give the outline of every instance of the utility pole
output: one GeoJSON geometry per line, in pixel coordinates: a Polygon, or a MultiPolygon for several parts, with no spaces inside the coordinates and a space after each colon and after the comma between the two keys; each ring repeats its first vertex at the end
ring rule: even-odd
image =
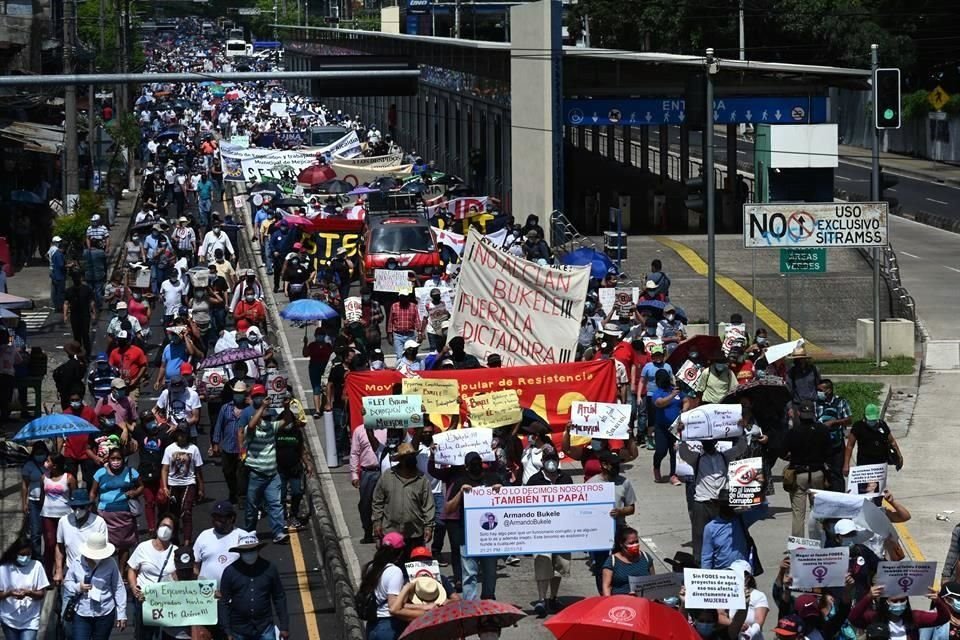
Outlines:
{"type": "Polygon", "coordinates": [[[454,30],[454,39],[460,39],[461,29],[461,19],[460,0],[455,0],[454,30]]]}
{"type": "MultiPolygon", "coordinates": [[[[77,85],[66,85],[64,93],[64,107],[65,113],[63,147],[64,182],[63,187],[64,206],[68,215],[74,212],[79,195],[78,151],[77,130],[77,85]]],[[[75,64],[74,60],[75,50],[76,7],[75,0],[65,0],[63,9],[64,13],[63,24],[63,65],[65,74],[75,74],[75,64]]]]}
{"type": "MultiPolygon", "coordinates": [[[[873,270],[874,306],[874,336],[875,364],[879,369],[881,361],[882,342],[881,334],[880,299],[880,248],[872,248],[873,270]]],[[[880,202],[880,150],[882,130],[877,126],[876,114],[874,114],[873,121],[871,191],[871,201],[880,202]]],[[[879,48],[877,44],[871,44],[872,97],[873,110],[878,108],[877,70],[879,66],[879,48]]]]}
{"type": "Polygon", "coordinates": [[[739,9],[738,13],[739,17],[739,58],[741,61],[745,60],[745,40],[744,17],[744,0],[739,0],[739,9]]]}
{"type": "Polygon", "coordinates": [[[706,69],[705,78],[706,86],[705,90],[706,114],[704,131],[705,151],[703,160],[704,186],[706,193],[706,208],[708,241],[707,248],[708,278],[708,311],[709,335],[717,335],[716,298],[715,213],[714,139],[714,90],[712,77],[718,70],[718,63],[714,56],[714,48],[707,48],[705,62],[706,69]]]}

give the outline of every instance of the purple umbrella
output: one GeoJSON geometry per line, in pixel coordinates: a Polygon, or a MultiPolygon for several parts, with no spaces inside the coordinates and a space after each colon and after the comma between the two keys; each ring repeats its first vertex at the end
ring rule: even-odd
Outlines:
{"type": "Polygon", "coordinates": [[[199,368],[203,368],[220,367],[234,363],[262,357],[261,353],[253,349],[247,348],[232,348],[219,352],[207,357],[200,363],[199,368]]]}
{"type": "Polygon", "coordinates": [[[363,195],[371,193],[378,192],[378,189],[372,189],[368,187],[364,186],[358,186],[345,195],[363,195]]]}

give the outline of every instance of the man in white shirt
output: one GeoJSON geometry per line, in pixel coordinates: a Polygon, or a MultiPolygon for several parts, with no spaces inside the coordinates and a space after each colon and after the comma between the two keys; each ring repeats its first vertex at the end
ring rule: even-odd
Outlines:
{"type": "Polygon", "coordinates": [[[212,229],[205,234],[201,245],[198,251],[198,257],[206,262],[210,262],[215,260],[215,250],[219,248],[223,250],[228,260],[232,260],[235,254],[234,249],[228,235],[222,231],[220,222],[216,220],[212,229]]]}
{"type": "Polygon", "coordinates": [[[57,527],[57,546],[55,552],[55,566],[53,580],[55,584],[60,584],[63,580],[66,569],[69,565],[80,560],[81,556],[81,548],[87,541],[91,534],[99,533],[107,537],[108,533],[106,522],[98,515],[91,513],[92,504],[87,491],[83,489],[74,489],[70,495],[69,504],[73,512],[60,518],[57,527]]]}
{"type": "Polygon", "coordinates": [[[170,380],[169,387],[162,391],[156,401],[154,412],[158,418],[166,417],[179,425],[188,424],[190,429],[190,439],[197,438],[197,425],[199,421],[200,409],[201,404],[198,392],[194,389],[187,385],[182,375],[175,375],[170,380]]]}
{"type": "Polygon", "coordinates": [[[239,554],[229,550],[239,544],[239,539],[243,536],[250,535],[244,530],[236,527],[236,513],[233,505],[228,500],[223,500],[216,503],[211,510],[211,518],[213,522],[213,527],[200,533],[194,543],[194,554],[196,562],[196,566],[200,579],[215,580],[218,585],[224,569],[239,558],[239,554]]]}
{"type": "Polygon", "coordinates": [[[164,309],[164,324],[169,325],[177,314],[181,305],[186,295],[186,290],[184,286],[178,269],[174,268],[170,273],[169,278],[163,282],[160,288],[164,309]]]}

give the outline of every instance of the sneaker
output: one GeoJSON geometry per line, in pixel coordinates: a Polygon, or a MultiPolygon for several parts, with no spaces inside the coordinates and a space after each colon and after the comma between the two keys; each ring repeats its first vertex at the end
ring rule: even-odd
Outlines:
{"type": "Polygon", "coordinates": [[[662,474],[659,468],[654,468],[653,470],[654,482],[657,483],[662,483],[663,479],[662,474]]]}
{"type": "Polygon", "coordinates": [[[520,566],[520,560],[518,556],[509,555],[505,561],[505,564],[512,566],[520,566]]]}
{"type": "Polygon", "coordinates": [[[545,618],[547,615],[547,606],[545,601],[541,600],[536,602],[534,606],[534,610],[539,618],[545,618]]]}
{"type": "Polygon", "coordinates": [[[556,613],[562,610],[563,606],[557,598],[551,598],[547,600],[547,608],[550,613],[556,613]]]}
{"type": "Polygon", "coordinates": [[[655,450],[655,446],[654,439],[652,435],[648,435],[646,438],[646,445],[645,445],[647,450],[655,450]]]}
{"type": "Polygon", "coordinates": [[[669,480],[672,486],[679,486],[683,484],[683,483],[676,475],[672,475],[669,480]]]}
{"type": "Polygon", "coordinates": [[[289,535],[285,533],[278,533],[273,539],[273,544],[287,544],[289,541],[289,535]]]}

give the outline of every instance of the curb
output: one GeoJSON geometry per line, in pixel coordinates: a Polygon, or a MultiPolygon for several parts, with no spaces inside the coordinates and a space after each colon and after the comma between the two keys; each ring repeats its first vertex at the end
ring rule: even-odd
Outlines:
{"type": "MultiPolygon", "coordinates": [[[[941,179],[926,173],[910,169],[892,168],[888,165],[884,168],[884,172],[904,177],[952,186],[960,186],[960,178],[951,178],[941,179]]],[[[844,158],[843,163],[869,169],[872,168],[872,163],[856,159],[844,158]]],[[[883,165],[883,158],[881,158],[881,165],[883,165]]],[[[916,159],[919,160],[927,160],[925,159],[916,159]]],[[[936,162],[931,160],[929,162],[936,162]]]]}

